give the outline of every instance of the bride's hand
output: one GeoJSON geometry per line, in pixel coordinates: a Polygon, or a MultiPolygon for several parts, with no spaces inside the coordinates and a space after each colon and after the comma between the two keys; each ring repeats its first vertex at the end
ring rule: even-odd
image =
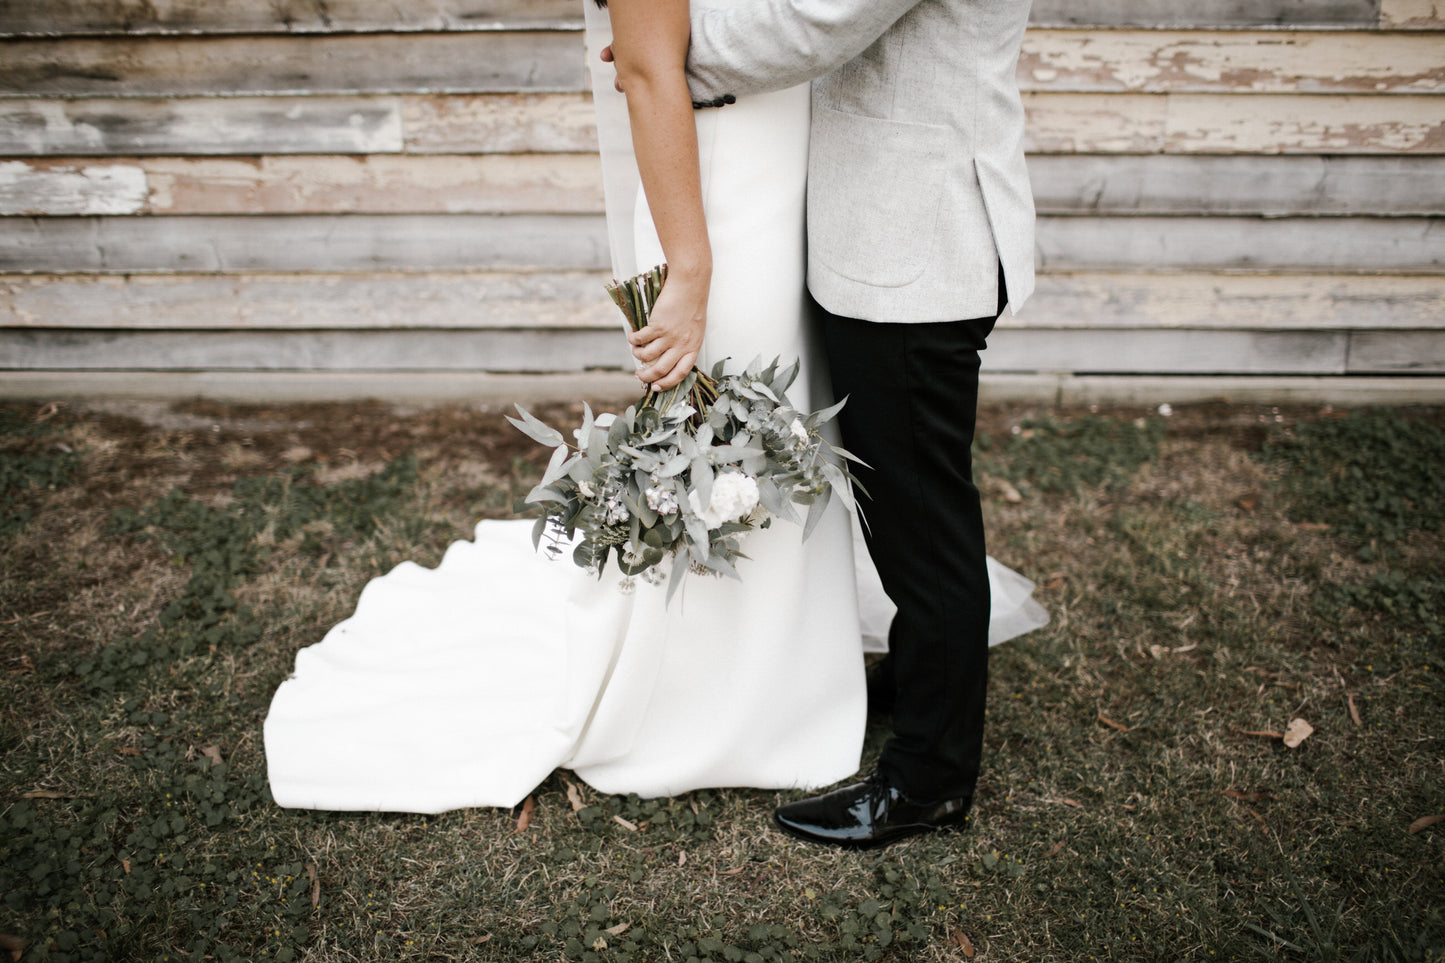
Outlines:
{"type": "Polygon", "coordinates": [[[657,389],[668,389],[680,383],[695,364],[702,345],[706,324],[706,308],[709,284],[706,280],[690,279],[678,271],[669,274],[645,327],[628,335],[635,357],[641,365],[636,373],[639,380],[657,389]]]}

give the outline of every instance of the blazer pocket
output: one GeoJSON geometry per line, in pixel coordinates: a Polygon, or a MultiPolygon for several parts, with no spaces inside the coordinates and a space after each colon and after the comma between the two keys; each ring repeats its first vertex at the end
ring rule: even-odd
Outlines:
{"type": "Polygon", "coordinates": [[[810,256],[845,278],[874,286],[897,287],[912,283],[923,274],[934,246],[935,229],[943,199],[944,166],[952,130],[942,126],[902,122],[856,115],[824,107],[814,107],[807,196],[810,256]]]}

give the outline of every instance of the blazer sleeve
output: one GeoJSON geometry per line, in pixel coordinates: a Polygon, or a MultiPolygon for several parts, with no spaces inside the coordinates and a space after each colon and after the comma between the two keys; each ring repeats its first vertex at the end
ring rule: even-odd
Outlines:
{"type": "Polygon", "coordinates": [[[721,106],[730,97],[787,88],[826,74],[864,51],[921,0],[733,0],[727,4],[693,10],[687,75],[694,102],[721,106]]]}

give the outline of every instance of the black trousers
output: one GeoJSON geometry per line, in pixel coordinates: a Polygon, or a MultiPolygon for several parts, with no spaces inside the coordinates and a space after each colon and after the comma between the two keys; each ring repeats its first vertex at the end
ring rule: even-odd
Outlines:
{"type": "Polygon", "coordinates": [[[872,467],[854,470],[868,494],[860,499],[868,548],[886,591],[898,609],[889,636],[890,654],[882,668],[894,685],[894,734],[881,753],[880,768],[893,784],[915,800],[927,801],[973,794],[980,766],[986,697],[990,598],[980,497],[972,477],[970,450],[975,430],[980,352],[1006,302],[1002,273],[995,316],[938,323],[881,323],[836,316],[818,307],[835,394],[849,398],[839,417],[844,446],[872,467]]]}

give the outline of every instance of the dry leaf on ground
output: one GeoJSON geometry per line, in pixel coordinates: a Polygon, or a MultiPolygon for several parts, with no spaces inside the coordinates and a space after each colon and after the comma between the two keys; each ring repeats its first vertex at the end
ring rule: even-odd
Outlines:
{"type": "Polygon", "coordinates": [[[975,955],[975,949],[969,937],[960,929],[955,928],[950,931],[950,939],[955,945],[959,947],[966,959],[972,959],[975,955]]]}
{"type": "Polygon", "coordinates": [[[526,831],[531,825],[535,808],[535,802],[533,797],[529,794],[520,805],[516,828],[518,832],[526,831]]]}
{"type": "Polygon", "coordinates": [[[1126,733],[1130,731],[1130,728],[1099,713],[1097,719],[1103,724],[1118,731],[1126,733]]]}
{"type": "Polygon", "coordinates": [[[1272,794],[1264,792],[1249,792],[1232,789],[1222,790],[1222,794],[1230,798],[1247,802],[1255,802],[1263,800],[1275,798],[1272,794]]]}
{"type": "Polygon", "coordinates": [[[218,765],[224,763],[218,745],[211,745],[202,749],[202,755],[211,760],[212,765],[218,765]]]}
{"type": "Polygon", "coordinates": [[[312,909],[316,908],[319,904],[320,890],[319,874],[317,866],[313,861],[306,864],[306,871],[311,883],[311,891],[310,895],[312,909]]]}
{"type": "Polygon", "coordinates": [[[619,815],[613,815],[613,821],[632,832],[637,832],[639,826],[619,815]]]}
{"type": "Polygon", "coordinates": [[[1412,835],[1420,832],[1432,825],[1445,819],[1445,815],[1440,815],[1436,814],[1419,818],[1410,824],[1408,831],[1412,835]]]}
{"type": "Polygon", "coordinates": [[[581,792],[577,785],[569,781],[567,783],[567,797],[574,813],[586,808],[586,803],[582,800],[581,792]]]}
{"type": "Polygon", "coordinates": [[[1290,721],[1283,736],[1283,742],[1285,746],[1292,749],[1298,747],[1314,732],[1314,728],[1302,718],[1295,718],[1290,721]]]}
{"type": "Polygon", "coordinates": [[[12,961],[19,961],[27,945],[27,941],[21,938],[7,934],[0,934],[0,949],[9,951],[12,961]]]}
{"type": "Polygon", "coordinates": [[[1346,693],[1348,706],[1351,718],[1355,726],[1359,727],[1364,725],[1360,714],[1357,708],[1352,693],[1346,693]]]}

